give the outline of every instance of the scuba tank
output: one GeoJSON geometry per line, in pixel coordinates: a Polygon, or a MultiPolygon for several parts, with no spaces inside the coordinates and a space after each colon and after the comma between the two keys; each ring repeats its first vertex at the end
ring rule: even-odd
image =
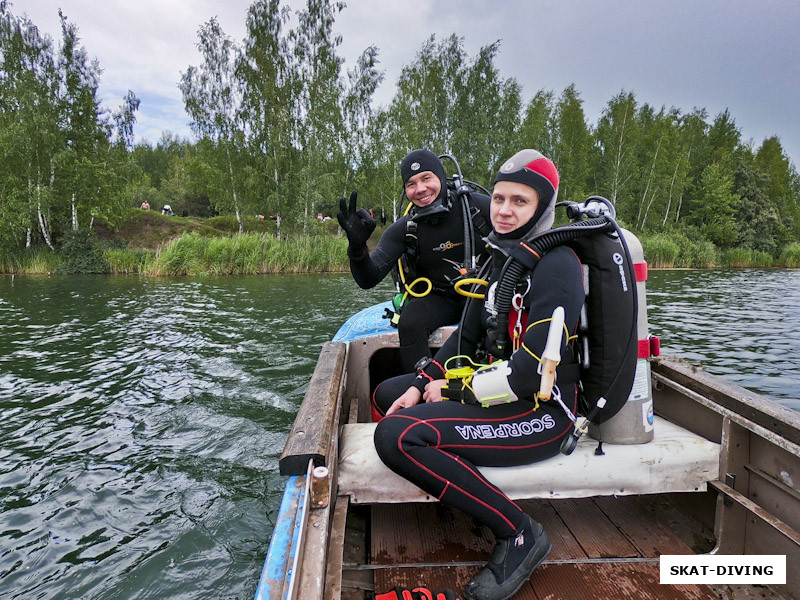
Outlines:
{"type": "Polygon", "coordinates": [[[654,434],[654,416],[649,357],[660,355],[660,342],[658,338],[648,334],[648,328],[646,294],[647,265],[645,261],[642,246],[634,234],[627,230],[622,229],[633,263],[636,282],[638,302],[637,313],[637,327],[638,347],[635,375],[631,391],[626,402],[616,415],[599,424],[590,423],[588,433],[597,440],[614,444],[638,444],[652,441],[654,434]]]}

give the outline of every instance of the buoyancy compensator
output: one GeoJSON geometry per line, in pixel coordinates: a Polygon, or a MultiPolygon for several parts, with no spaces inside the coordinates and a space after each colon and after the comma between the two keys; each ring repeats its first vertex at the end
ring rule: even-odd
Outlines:
{"type": "Polygon", "coordinates": [[[611,417],[623,407],[630,393],[635,373],[638,346],[637,329],[637,289],[633,265],[625,239],[614,219],[613,205],[603,197],[593,196],[581,204],[562,202],[555,206],[566,206],[571,223],[541,233],[514,246],[501,270],[494,300],[495,315],[489,319],[486,344],[490,354],[506,360],[512,353],[508,322],[513,297],[518,283],[538,262],[545,253],[557,246],[565,244],[573,248],[584,266],[584,284],[587,296],[579,330],[581,372],[580,381],[580,412],[586,419],[572,436],[565,439],[564,453],[570,453],[590,422],[601,423],[611,417]]]}
{"type": "Polygon", "coordinates": [[[392,271],[396,292],[392,302],[392,309],[385,309],[384,318],[389,319],[391,325],[397,328],[402,310],[409,296],[420,297],[427,295],[434,289],[432,282],[426,278],[417,278],[416,261],[419,253],[417,233],[419,222],[447,217],[450,211],[460,207],[462,212],[464,257],[458,275],[450,282],[455,285],[459,281],[473,277],[477,270],[480,251],[476,249],[476,237],[485,237],[491,230],[491,225],[486,219],[471,199],[471,194],[479,192],[491,197],[490,192],[480,185],[464,178],[457,160],[452,155],[442,154],[439,159],[449,159],[454,165],[456,173],[446,179],[446,191],[431,205],[419,209],[410,203],[406,211],[405,251],[392,271]]]}

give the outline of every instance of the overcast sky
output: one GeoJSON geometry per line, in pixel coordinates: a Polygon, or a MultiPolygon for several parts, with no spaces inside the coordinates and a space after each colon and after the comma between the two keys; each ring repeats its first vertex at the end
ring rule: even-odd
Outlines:
{"type": "MultiPolygon", "coordinates": [[[[704,106],[712,118],[728,107],[743,137],[759,146],[765,137],[778,135],[796,167],[800,161],[800,2],[794,0],[562,0],[543,2],[536,0],[347,0],[347,8],[337,18],[336,31],[344,36],[341,51],[348,68],[365,47],[375,44],[387,78],[375,97],[378,104],[389,104],[401,67],[411,61],[423,42],[433,33],[440,40],[454,32],[463,37],[470,58],[482,46],[501,39],[500,53],[496,61],[503,77],[515,77],[522,85],[526,103],[540,88],[558,93],[573,82],[582,97],[588,122],[594,126],[608,100],[622,90],[633,91],[640,103],[690,110],[704,106]]],[[[246,11],[252,0],[11,0],[14,14],[26,13],[41,30],[59,39],[58,8],[79,27],[82,43],[103,69],[100,91],[104,107],[117,108],[129,88],[142,100],[135,132],[138,140],[157,141],[164,129],[186,138],[190,135],[178,85],[181,72],[201,61],[196,46],[198,26],[217,15],[224,31],[239,42],[244,37],[246,11]]],[[[304,6],[303,0],[290,0],[290,7],[304,6]]]]}

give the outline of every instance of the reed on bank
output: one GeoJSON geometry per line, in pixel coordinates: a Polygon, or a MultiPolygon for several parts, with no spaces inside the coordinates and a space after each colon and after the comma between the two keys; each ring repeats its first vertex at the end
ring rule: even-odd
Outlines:
{"type": "Polygon", "coordinates": [[[334,236],[297,236],[288,239],[265,233],[256,233],[210,238],[191,233],[176,239],[157,252],[151,261],[144,265],[140,272],[146,275],[228,275],[282,273],[341,272],[347,271],[346,239],[334,236]]]}
{"type": "Polygon", "coordinates": [[[703,239],[693,240],[683,233],[671,234],[658,233],[650,235],[640,235],[639,238],[643,246],[645,258],[649,266],[653,268],[709,268],[720,265],[720,257],[716,248],[711,242],[703,239]]]}
{"type": "Polygon", "coordinates": [[[58,254],[46,247],[39,247],[35,248],[27,249],[19,253],[0,253],[0,273],[35,274],[47,274],[57,272],[60,264],[60,258],[58,254]]]}
{"type": "MultiPolygon", "coordinates": [[[[287,237],[268,232],[249,232],[242,234],[208,235],[201,230],[182,234],[156,249],[125,247],[121,244],[103,247],[101,256],[104,272],[112,274],[137,274],[150,276],[224,275],[283,273],[347,272],[349,267],[346,253],[347,239],[328,230],[307,235],[297,234],[287,237]]],[[[705,239],[692,239],[684,233],[639,235],[644,249],[645,258],[651,268],[800,268],[800,244],[796,243],[785,247],[779,256],[741,248],[721,251],[705,239]]],[[[16,253],[0,253],[0,273],[39,274],[70,272],[63,253],[43,246],[16,253]]],[[[380,231],[376,231],[373,240],[379,239],[380,231]]]]}

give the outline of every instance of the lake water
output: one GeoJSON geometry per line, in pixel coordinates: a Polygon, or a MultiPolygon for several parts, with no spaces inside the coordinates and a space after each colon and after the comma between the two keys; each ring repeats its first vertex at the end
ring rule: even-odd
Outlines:
{"type": "MultiPolygon", "coordinates": [[[[253,596],[286,479],[277,475],[277,462],[321,346],[354,311],[391,297],[388,283],[370,291],[359,290],[348,275],[154,279],[133,277],[0,277],[0,597],[11,599],[249,599],[253,596]]],[[[662,338],[662,352],[678,355],[800,411],[800,271],[651,271],[648,286],[650,330],[662,338]]]]}

